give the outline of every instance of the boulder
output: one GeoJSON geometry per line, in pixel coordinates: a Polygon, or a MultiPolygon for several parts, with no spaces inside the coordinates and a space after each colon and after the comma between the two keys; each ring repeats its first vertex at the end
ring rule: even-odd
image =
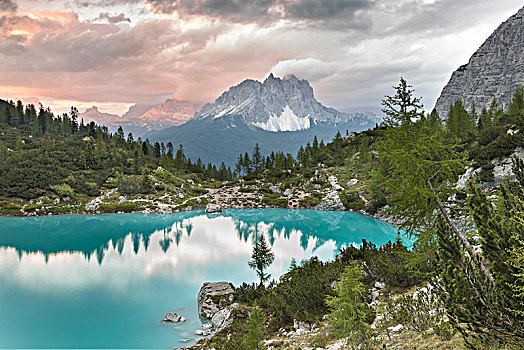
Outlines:
{"type": "Polygon", "coordinates": [[[281,192],[280,188],[277,186],[271,186],[269,189],[270,193],[275,194],[280,194],[281,192]]]}
{"type": "Polygon", "coordinates": [[[87,204],[86,203],[85,210],[88,211],[95,211],[97,210],[100,203],[100,200],[101,199],[97,198],[91,201],[87,204]]]}
{"type": "Polygon", "coordinates": [[[180,316],[175,313],[171,312],[167,312],[165,316],[163,322],[168,323],[172,323],[185,322],[186,320],[184,317],[180,316]]]}
{"type": "Polygon", "coordinates": [[[291,196],[292,190],[288,188],[289,189],[286,189],[283,193],[284,196],[288,196],[289,198],[290,194],[291,196]]]}
{"type": "Polygon", "coordinates": [[[221,206],[216,204],[210,203],[208,203],[206,207],[206,213],[217,213],[222,211],[221,206]]]}
{"type": "Polygon", "coordinates": [[[226,282],[205,282],[201,288],[198,295],[198,312],[201,317],[208,319],[212,319],[213,316],[222,309],[222,301],[229,300],[230,296],[232,296],[234,289],[230,283],[226,282]]]}
{"type": "Polygon", "coordinates": [[[384,282],[380,282],[379,281],[375,282],[375,288],[380,289],[386,288],[384,287],[386,286],[384,282]]]}
{"type": "Polygon", "coordinates": [[[345,208],[336,190],[332,190],[323,198],[321,202],[316,208],[318,210],[326,210],[341,211],[345,210],[345,208]]]}
{"type": "Polygon", "coordinates": [[[212,327],[213,333],[217,333],[224,329],[229,328],[233,322],[232,311],[240,306],[238,303],[235,303],[226,308],[221,310],[214,315],[211,320],[212,327]]]}
{"type": "Polygon", "coordinates": [[[358,179],[354,178],[352,179],[351,179],[347,182],[347,186],[353,186],[357,184],[358,183],[358,179]]]}

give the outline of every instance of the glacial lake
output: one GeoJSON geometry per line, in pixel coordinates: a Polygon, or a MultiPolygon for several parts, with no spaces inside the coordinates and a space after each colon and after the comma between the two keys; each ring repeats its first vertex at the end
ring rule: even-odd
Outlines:
{"type": "Polygon", "coordinates": [[[314,256],[324,260],[334,259],[340,248],[353,244],[360,245],[363,238],[379,245],[395,239],[397,229],[391,225],[357,213],[275,209],[230,209],[216,215],[207,214],[202,210],[163,215],[123,214],[91,215],[73,215],[27,218],[0,217],[0,348],[87,348],[170,349],[191,344],[182,340],[195,339],[194,331],[201,328],[202,321],[197,314],[197,294],[204,281],[230,281],[235,285],[256,280],[256,274],[247,265],[256,237],[265,234],[275,254],[275,261],[268,271],[277,279],[287,270],[293,257],[298,261],[314,256]],[[165,324],[161,322],[166,312],[174,311],[187,318],[187,323],[165,324]]]}

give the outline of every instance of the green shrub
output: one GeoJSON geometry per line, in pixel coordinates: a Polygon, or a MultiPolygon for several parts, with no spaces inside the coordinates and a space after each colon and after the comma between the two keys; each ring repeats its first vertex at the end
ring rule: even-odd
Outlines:
{"type": "Polygon", "coordinates": [[[55,185],[50,187],[54,192],[58,194],[58,196],[62,197],[72,197],[74,194],[74,190],[67,184],[61,184],[59,185],[55,185]]]}
{"type": "Polygon", "coordinates": [[[286,198],[281,198],[279,194],[273,195],[267,194],[262,200],[262,204],[278,207],[287,207],[288,203],[288,199],[286,198]]]}
{"type": "Polygon", "coordinates": [[[301,206],[307,208],[311,208],[315,207],[319,205],[321,201],[321,198],[314,195],[306,197],[303,199],[299,200],[300,207],[301,206]]]}
{"type": "Polygon", "coordinates": [[[123,203],[106,203],[100,204],[98,210],[102,212],[114,213],[117,212],[130,212],[143,210],[143,206],[135,202],[125,202],[123,203]]]}
{"type": "Polygon", "coordinates": [[[351,210],[363,210],[365,207],[365,203],[362,199],[358,193],[352,192],[345,192],[343,193],[339,193],[339,196],[346,209],[351,210]]]}
{"type": "Polygon", "coordinates": [[[253,188],[245,187],[241,187],[240,189],[239,187],[239,192],[244,193],[253,193],[255,190],[253,188]]]}
{"type": "Polygon", "coordinates": [[[209,191],[207,189],[200,187],[195,186],[192,190],[192,192],[193,192],[199,195],[207,194],[209,191]]]}

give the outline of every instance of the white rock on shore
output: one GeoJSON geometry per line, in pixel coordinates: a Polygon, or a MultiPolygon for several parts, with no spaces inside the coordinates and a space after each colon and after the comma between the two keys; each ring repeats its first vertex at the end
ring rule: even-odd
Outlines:
{"type": "Polygon", "coordinates": [[[208,203],[206,207],[205,213],[217,213],[222,211],[222,209],[220,205],[211,203],[208,203]]]}

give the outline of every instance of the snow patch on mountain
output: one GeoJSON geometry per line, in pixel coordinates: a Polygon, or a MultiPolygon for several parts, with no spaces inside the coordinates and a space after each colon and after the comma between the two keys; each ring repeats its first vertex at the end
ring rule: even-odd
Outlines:
{"type": "Polygon", "coordinates": [[[266,122],[255,122],[251,124],[267,131],[275,132],[282,131],[294,131],[307,129],[311,128],[309,115],[303,118],[298,117],[291,109],[287,104],[280,116],[272,115],[270,117],[266,122]]]}

